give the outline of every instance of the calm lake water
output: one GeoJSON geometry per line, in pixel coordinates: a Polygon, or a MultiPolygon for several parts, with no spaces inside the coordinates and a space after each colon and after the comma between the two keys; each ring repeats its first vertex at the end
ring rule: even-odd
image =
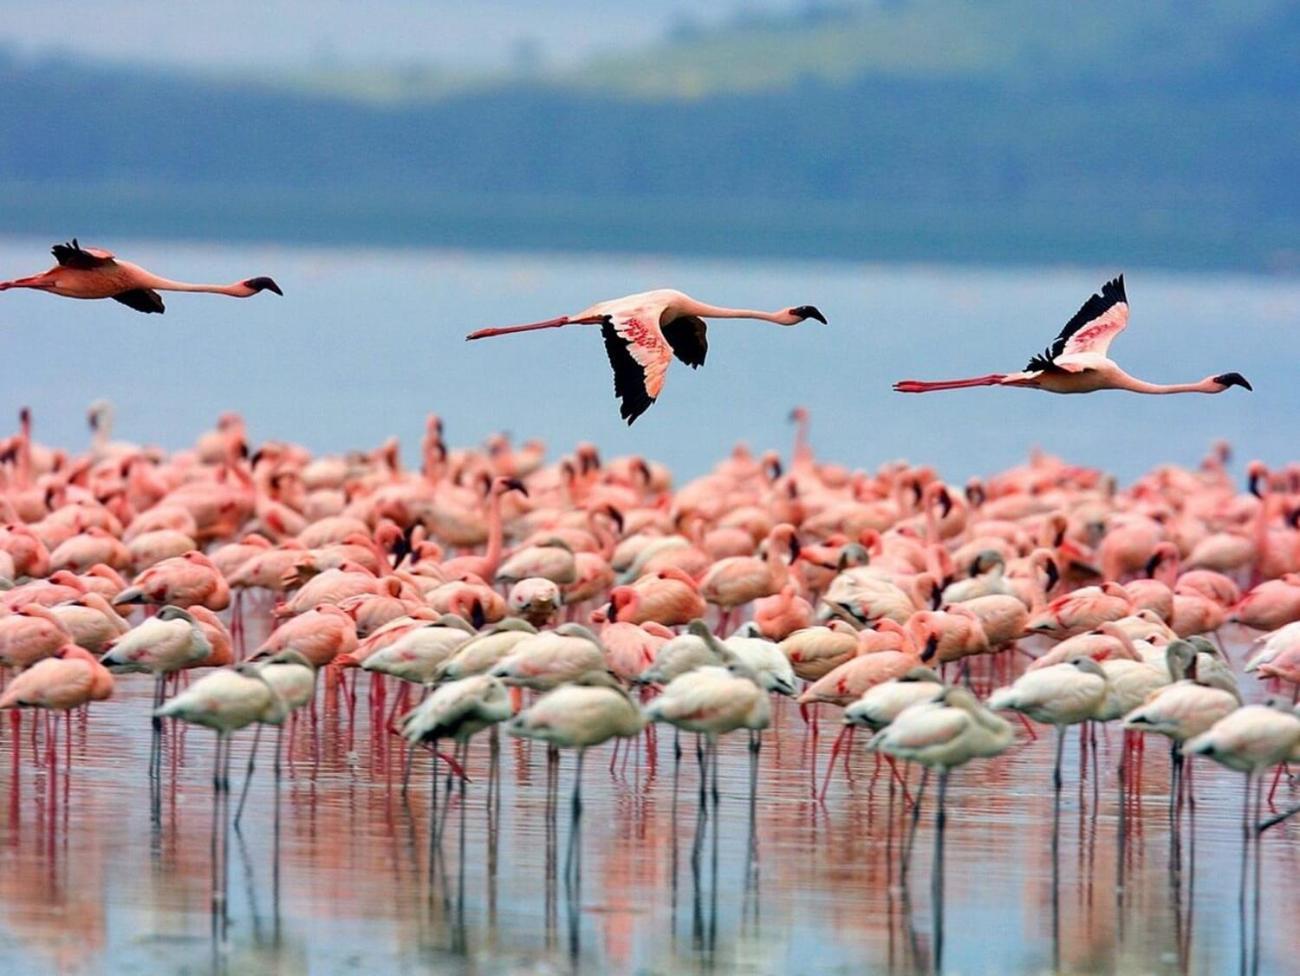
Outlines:
{"type": "MultiPolygon", "coordinates": [[[[789,408],[809,406],[819,455],[868,468],[896,456],[936,464],[953,480],[1016,463],[1033,444],[1130,477],[1161,461],[1196,462],[1214,437],[1231,437],[1243,458],[1292,461],[1295,441],[1288,428],[1300,409],[1291,345],[1300,316],[1300,280],[1107,268],[998,270],[818,263],[776,263],[617,257],[182,245],[114,240],[112,249],[168,276],[218,282],[271,273],[287,293],[239,301],[204,295],[169,295],[167,315],[146,317],[111,302],[76,302],[13,290],[0,295],[0,318],[7,354],[0,363],[0,417],[28,403],[35,411],[38,436],[64,445],[85,443],[84,407],[104,396],[118,405],[118,436],[179,448],[227,408],[244,412],[254,437],[294,439],[318,451],[342,451],[398,435],[413,452],[428,410],[442,413],[452,443],[472,443],[497,430],[546,439],[558,451],[586,438],[613,454],[637,452],[662,460],[684,477],[704,470],[741,438],[757,448],[789,446],[789,408]],[[674,363],[661,400],[629,430],[620,422],[602,344],[594,330],[577,328],[464,344],[462,335],[479,326],[527,321],[579,310],[594,300],[670,285],[714,303],[763,308],[816,303],[832,323],[785,329],[761,323],[721,322],[711,327],[709,363],[697,373],[674,363]],[[1234,369],[1253,381],[1256,393],[1156,398],[1112,393],[1067,399],[1026,391],[985,389],[919,397],[894,394],[889,385],[898,378],[941,378],[1020,369],[1106,278],[1125,270],[1133,317],[1113,353],[1132,373],[1163,382],[1192,380],[1234,369]]],[[[44,270],[50,241],[2,239],[0,276],[44,270]]]]}
{"type": "MultiPolygon", "coordinates": [[[[169,733],[157,800],[147,780],[149,678],[128,675],[115,698],[74,724],[71,778],[34,764],[27,715],[16,759],[8,721],[0,735],[0,967],[4,972],[353,973],[718,972],[733,973],[1220,973],[1237,971],[1242,932],[1238,918],[1241,778],[1200,761],[1195,768],[1196,809],[1176,849],[1169,830],[1167,751],[1154,740],[1146,750],[1141,789],[1130,801],[1124,887],[1118,887],[1117,734],[1099,739],[1100,779],[1080,780],[1077,735],[1070,735],[1059,820],[1054,821],[1049,733],[954,774],[949,792],[945,893],[932,893],[933,808],[922,817],[905,885],[899,877],[908,813],[888,774],[856,745],[822,804],[810,797],[812,738],[791,703],[781,703],[763,749],[753,835],[748,810],[748,759],[743,736],[721,746],[719,831],[704,833],[695,859],[698,783],[693,742],[687,740],[675,795],[672,732],[659,730],[654,764],[644,746],[613,761],[611,745],[592,750],[586,759],[580,877],[566,881],[573,756],[563,756],[555,814],[547,812],[544,748],[506,738],[500,752],[499,800],[489,802],[489,744],[485,735],[470,751],[468,798],[451,802],[429,877],[430,783],[427,757],[417,757],[408,798],[401,791],[402,761],[396,739],[371,728],[364,680],[355,717],[322,694],[319,754],[306,721],[292,732],[278,791],[264,750],[240,831],[231,835],[227,942],[214,939],[210,850],[212,735],[196,728],[169,733]]],[[[1291,824],[1265,836],[1259,973],[1285,972],[1295,949],[1289,923],[1300,909],[1296,851],[1300,825],[1291,824]]],[[[839,713],[823,708],[817,767],[824,772],[839,713]]],[[[235,738],[235,799],[253,734],[247,730],[235,738]]],[[[1288,807],[1297,797],[1284,785],[1277,804],[1288,807]]]]}

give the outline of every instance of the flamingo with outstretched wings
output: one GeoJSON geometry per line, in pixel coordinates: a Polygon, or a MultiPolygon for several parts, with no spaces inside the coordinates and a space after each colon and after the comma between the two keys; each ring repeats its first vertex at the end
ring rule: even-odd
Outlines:
{"type": "Polygon", "coordinates": [[[1052,344],[1041,353],[1032,357],[1023,371],[1015,373],[998,373],[956,380],[936,381],[905,380],[895,383],[893,390],[905,393],[922,393],[985,386],[1007,386],[1037,389],[1064,394],[1087,393],[1110,388],[1144,394],[1200,393],[1218,394],[1235,385],[1251,390],[1251,384],[1238,372],[1228,372],[1214,375],[1193,383],[1157,384],[1134,378],[1108,357],[1109,345],[1127,326],[1129,309],[1123,275],[1104,284],[1100,293],[1092,295],[1066,324],[1052,344]]]}
{"type": "Polygon", "coordinates": [[[33,289],[64,297],[83,299],[112,299],[142,313],[163,313],[166,309],[159,291],[201,292],[221,294],[233,297],[249,297],[265,290],[280,295],[284,294],[272,278],[260,276],[225,285],[197,284],[162,278],[133,263],[121,260],[108,250],[81,246],[74,237],[70,242],[54,245],[51,251],[57,262],[56,266],[38,275],[0,282],[0,291],[18,288],[33,289]]]}
{"type": "Polygon", "coordinates": [[[666,372],[674,356],[693,369],[703,365],[708,351],[706,318],[744,318],[792,326],[810,318],[825,324],[827,320],[815,306],[803,305],[770,312],[707,305],[673,289],[661,289],[598,303],[577,314],[522,325],[482,329],[469,334],[466,340],[573,325],[600,325],[609,362],[614,373],[615,396],[620,402],[620,415],[630,425],[656,400],[663,388],[666,372]]]}

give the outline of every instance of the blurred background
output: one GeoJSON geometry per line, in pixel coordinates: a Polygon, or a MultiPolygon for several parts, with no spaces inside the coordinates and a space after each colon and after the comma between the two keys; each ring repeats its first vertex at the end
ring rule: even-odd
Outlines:
{"type": "Polygon", "coordinates": [[[425,1],[227,0],[220,4],[6,0],[0,26],[0,228],[4,277],[43,269],[49,242],[75,235],[174,274],[221,280],[271,272],[287,293],[244,303],[177,295],[162,323],[110,308],[7,293],[0,307],[10,353],[7,406],[45,402],[48,430],[79,438],[80,405],[101,394],[123,403],[119,421],[135,437],[181,443],[224,406],[264,409],[254,427],[330,450],[416,429],[427,408],[460,418],[464,439],[501,428],[566,443],[581,436],[699,467],[735,438],[785,442],[789,407],[807,401],[825,451],[871,466],[889,449],[967,469],[1018,456],[1032,442],[1130,471],[1154,459],[1195,460],[1209,436],[1231,436],[1256,453],[1285,452],[1282,430],[1295,415],[1288,345],[1300,306],[1293,275],[1300,266],[1300,9],[1286,0],[1057,4],[1020,0],[773,0],[700,4],[674,0],[425,1]],[[676,367],[661,402],[630,432],[620,427],[596,337],[540,335],[465,348],[458,337],[472,327],[573,312],[597,299],[669,284],[719,303],[767,307],[816,302],[833,321],[823,335],[730,323],[715,328],[715,355],[698,376],[676,367]],[[893,378],[1018,369],[1105,278],[1127,270],[1134,321],[1114,352],[1133,372],[1170,382],[1238,368],[1259,392],[1155,407],[1116,396],[1050,404],[1005,390],[906,400],[887,391],[893,378]],[[295,353],[273,380],[191,359],[215,330],[246,359],[295,353]],[[332,391],[311,383],[311,365],[328,367],[386,404],[379,416],[322,403],[332,391]],[[163,403],[151,384],[162,374],[201,376],[182,403],[163,403]],[[30,364],[72,354],[90,357],[84,375],[58,368],[38,381],[30,364]],[[710,434],[683,445],[680,429],[707,409],[710,434]],[[1123,427],[1146,451],[1108,451],[1123,427]],[[119,355],[136,345],[153,362],[147,371],[119,355]],[[420,365],[421,389],[390,381],[420,365]],[[313,403],[307,416],[281,405],[313,403]]]}

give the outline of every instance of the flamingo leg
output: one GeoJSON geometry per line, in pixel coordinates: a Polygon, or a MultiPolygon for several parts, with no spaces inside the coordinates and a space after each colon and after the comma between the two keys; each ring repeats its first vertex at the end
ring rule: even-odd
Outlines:
{"type": "Polygon", "coordinates": [[[240,823],[255,769],[256,757],[263,726],[259,721],[256,726],[253,741],[250,749],[244,782],[234,818],[234,827],[237,833],[240,828],[240,823]]]}
{"type": "Polygon", "coordinates": [[[911,853],[920,817],[921,805],[929,774],[929,770],[927,766],[923,771],[914,804],[908,832],[904,846],[900,871],[900,882],[905,884],[910,861],[911,853]]]}
{"type": "Polygon", "coordinates": [[[1274,803],[1274,798],[1284,771],[1288,771],[1287,763],[1284,762],[1277,765],[1275,774],[1271,786],[1267,795],[1267,802],[1271,808],[1274,803]]]}
{"type": "Polygon", "coordinates": [[[833,742],[830,757],[821,789],[817,796],[818,802],[824,802],[826,797],[839,753],[847,736],[851,732],[852,726],[845,725],[840,731],[833,742]]]}
{"type": "Polygon", "coordinates": [[[896,382],[893,387],[895,392],[908,393],[922,393],[985,386],[997,385],[1007,378],[1007,374],[989,374],[982,376],[956,380],[940,381],[928,381],[906,380],[896,382]]]}
{"type": "Polygon", "coordinates": [[[603,324],[607,319],[603,316],[593,316],[582,318],[573,318],[566,316],[561,316],[555,318],[532,323],[511,326],[483,328],[470,333],[466,337],[466,341],[471,341],[483,338],[561,327],[575,324],[603,324]]]}

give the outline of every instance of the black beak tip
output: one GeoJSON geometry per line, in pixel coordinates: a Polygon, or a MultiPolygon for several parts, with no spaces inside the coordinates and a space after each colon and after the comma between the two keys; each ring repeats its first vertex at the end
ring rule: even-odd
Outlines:
{"type": "Polygon", "coordinates": [[[280,296],[283,296],[283,292],[276,282],[270,277],[262,276],[245,281],[246,285],[258,292],[265,291],[270,291],[280,296]]]}
{"type": "Polygon", "coordinates": [[[938,637],[932,634],[927,640],[924,650],[921,656],[922,662],[928,662],[935,656],[938,646],[938,637]]]}
{"type": "Polygon", "coordinates": [[[819,309],[811,305],[806,305],[795,308],[795,314],[799,315],[802,319],[813,319],[824,325],[828,324],[826,319],[819,309]]]}
{"type": "Polygon", "coordinates": [[[1236,386],[1240,386],[1249,391],[1253,392],[1253,387],[1246,378],[1237,372],[1229,372],[1215,377],[1215,382],[1225,387],[1236,386]]]}

